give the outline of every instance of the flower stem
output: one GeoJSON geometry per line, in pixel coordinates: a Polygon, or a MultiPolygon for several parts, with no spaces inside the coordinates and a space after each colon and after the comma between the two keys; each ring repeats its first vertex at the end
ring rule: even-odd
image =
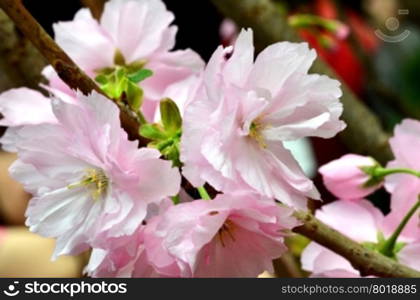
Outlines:
{"type": "Polygon", "coordinates": [[[298,28],[304,28],[313,27],[317,26],[327,30],[335,34],[342,28],[346,28],[344,24],[337,20],[328,19],[314,15],[306,14],[297,14],[288,18],[288,22],[291,27],[298,28]]]}
{"type": "Polygon", "coordinates": [[[397,242],[397,240],[399,236],[411,218],[416,212],[420,207],[420,196],[419,194],[418,200],[415,205],[411,208],[396,229],[389,239],[388,239],[380,250],[380,252],[386,256],[391,257],[395,256],[394,255],[394,249],[397,242]]]}
{"type": "Polygon", "coordinates": [[[389,169],[383,168],[379,168],[375,170],[374,175],[379,177],[383,177],[394,174],[408,174],[413,175],[420,178],[420,171],[416,171],[411,169],[405,168],[393,168],[389,169]]]}
{"type": "Polygon", "coordinates": [[[211,200],[211,198],[204,186],[200,186],[202,187],[198,187],[197,189],[199,193],[201,198],[204,200],[211,200]]]}

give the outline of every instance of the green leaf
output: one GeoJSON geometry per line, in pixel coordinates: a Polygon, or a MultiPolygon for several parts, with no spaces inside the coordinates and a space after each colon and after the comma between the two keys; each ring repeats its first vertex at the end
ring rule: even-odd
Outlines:
{"type": "Polygon", "coordinates": [[[128,73],[131,73],[129,74],[136,72],[141,69],[143,69],[147,62],[146,60],[139,60],[134,62],[133,62],[126,66],[128,73]]]}
{"type": "Polygon", "coordinates": [[[153,75],[153,71],[152,71],[148,69],[141,69],[133,73],[131,73],[127,76],[129,80],[135,83],[138,83],[144,80],[153,75]]]}
{"type": "Polygon", "coordinates": [[[140,132],[139,130],[140,135],[144,137],[153,141],[159,141],[166,140],[167,136],[160,126],[157,124],[145,124],[140,127],[140,132]]]}
{"type": "Polygon", "coordinates": [[[131,81],[127,81],[126,84],[126,88],[125,90],[127,98],[127,102],[129,103],[130,107],[133,111],[138,111],[140,108],[142,104],[143,100],[143,95],[144,93],[142,89],[136,84],[131,81]]]}
{"type": "Polygon", "coordinates": [[[177,132],[181,128],[182,124],[182,119],[180,113],[180,112],[175,102],[168,98],[161,100],[160,105],[161,120],[166,131],[173,133],[177,132]]]}
{"type": "Polygon", "coordinates": [[[109,81],[108,77],[107,76],[103,74],[99,74],[99,75],[95,77],[95,81],[102,85],[104,85],[108,83],[109,81]]]}
{"type": "Polygon", "coordinates": [[[117,68],[115,74],[117,83],[118,82],[119,82],[123,80],[126,76],[126,70],[123,68],[117,68]]]}

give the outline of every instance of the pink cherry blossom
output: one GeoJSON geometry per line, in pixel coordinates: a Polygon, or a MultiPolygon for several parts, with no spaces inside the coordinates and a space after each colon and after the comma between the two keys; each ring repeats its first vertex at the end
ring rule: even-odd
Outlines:
{"type": "Polygon", "coordinates": [[[53,257],[65,254],[74,254],[84,250],[89,246],[100,247],[110,238],[133,234],[145,217],[148,204],[159,202],[164,198],[179,193],[180,177],[178,170],[171,168],[170,162],[159,159],[160,154],[157,150],[144,148],[138,150],[138,143],[129,141],[120,124],[118,106],[95,92],[88,97],[78,94],[78,104],[71,104],[58,100],[53,101],[53,111],[58,123],[29,126],[20,129],[18,133],[22,139],[18,146],[19,160],[12,165],[10,170],[13,177],[22,183],[27,191],[31,192],[33,196],[26,213],[27,217],[26,223],[32,231],[44,236],[58,239],[53,257]]]}
{"type": "MultiPolygon", "coordinates": [[[[420,121],[407,119],[395,128],[394,136],[390,140],[390,144],[395,157],[393,161],[388,164],[387,168],[407,168],[420,171],[420,157],[417,150],[420,149],[420,121]]],[[[407,174],[395,174],[385,177],[385,187],[392,194],[391,203],[391,212],[387,217],[387,224],[392,228],[396,226],[401,220],[409,209],[418,201],[420,194],[420,178],[407,174]]],[[[405,234],[411,233],[413,237],[420,237],[420,213],[417,213],[410,221],[405,230],[405,234]]]]}
{"type": "Polygon", "coordinates": [[[275,204],[271,199],[267,199],[248,193],[236,193],[217,196],[214,200],[198,200],[170,207],[165,213],[153,219],[147,225],[144,234],[146,254],[149,261],[158,273],[164,276],[175,277],[255,277],[265,270],[272,271],[272,260],[282,255],[286,250],[283,240],[286,231],[299,224],[291,215],[292,210],[275,204]]]}
{"type": "Polygon", "coordinates": [[[143,236],[144,226],[140,226],[133,235],[120,237],[112,239],[108,239],[107,244],[105,249],[101,248],[93,248],[88,265],[85,268],[84,272],[91,277],[98,278],[114,278],[145,277],[160,277],[149,262],[147,258],[143,242],[143,236]],[[141,268],[137,266],[141,264],[141,268]]]}
{"type": "Polygon", "coordinates": [[[183,175],[195,186],[200,186],[207,182],[220,191],[229,191],[237,188],[254,190],[265,196],[275,198],[287,204],[305,209],[307,197],[319,199],[319,194],[313,184],[304,174],[290,152],[283,147],[283,141],[294,140],[308,136],[330,138],[346,126],[339,119],[343,108],[338,99],[342,95],[339,82],[328,77],[307,73],[316,56],[315,50],[309,50],[307,44],[296,44],[284,42],[271,45],[259,54],[254,64],[254,52],[252,30],[241,32],[233,49],[219,47],[213,55],[205,71],[203,92],[197,94],[194,100],[187,108],[184,116],[181,159],[184,163],[183,175]]]}
{"type": "MultiPolygon", "coordinates": [[[[150,101],[157,101],[165,97],[164,92],[171,85],[201,71],[204,63],[197,53],[189,49],[185,50],[170,51],[175,47],[176,26],[170,25],[174,19],[173,14],[167,10],[162,0],[112,0],[107,2],[99,22],[93,18],[89,10],[85,8],[78,11],[73,21],[60,22],[54,25],[55,39],[67,54],[89,75],[93,77],[102,69],[116,66],[114,60],[116,53],[121,53],[126,64],[142,64],[144,68],[152,70],[154,75],[140,83],[145,95],[143,110],[149,119],[153,118],[157,103],[150,103],[150,101]]],[[[69,93],[55,73],[48,69],[44,73],[56,89],[60,86],[69,93]]]]}
{"type": "Polygon", "coordinates": [[[35,125],[45,123],[55,123],[56,119],[51,108],[51,100],[40,93],[40,92],[26,88],[19,88],[17,89],[12,89],[0,94],[0,112],[3,117],[0,121],[0,125],[9,127],[1,138],[2,149],[11,152],[16,152],[16,143],[18,139],[17,131],[25,125],[35,125]]]}
{"type": "MultiPolygon", "coordinates": [[[[339,232],[360,243],[378,243],[378,233],[383,233],[386,239],[389,235],[384,228],[390,228],[387,219],[380,210],[374,207],[371,203],[366,200],[359,199],[358,201],[351,201],[341,200],[325,205],[316,213],[316,217],[339,232]]],[[[312,277],[360,277],[360,273],[343,257],[320,245],[315,242],[311,242],[304,250],[301,258],[302,264],[302,268],[312,273],[312,277]]],[[[418,235],[416,239],[412,238],[412,232],[405,231],[397,240],[406,244],[403,247],[395,256],[398,261],[411,267],[420,270],[420,259],[418,250],[420,247],[420,239],[418,235]]],[[[396,230],[395,226],[392,230],[396,230]]]]}
{"type": "Polygon", "coordinates": [[[347,200],[360,199],[372,193],[381,187],[381,182],[374,186],[366,187],[364,186],[371,177],[360,168],[363,167],[371,167],[376,165],[377,163],[373,158],[352,154],[348,154],[336,160],[330,162],[319,169],[319,171],[322,175],[324,183],[328,190],[338,198],[347,200]]]}
{"type": "MultiPolygon", "coordinates": [[[[162,277],[161,274],[158,274],[150,263],[145,252],[144,237],[144,231],[150,220],[163,213],[169,208],[174,205],[171,199],[167,198],[158,203],[152,203],[148,206],[147,215],[141,225],[137,228],[133,234],[114,238],[108,238],[101,248],[93,248],[88,265],[85,268],[84,272],[91,277],[122,277],[126,278],[131,277],[162,277]]],[[[179,194],[181,203],[187,201],[192,201],[191,197],[186,194],[182,189],[179,194]]]]}

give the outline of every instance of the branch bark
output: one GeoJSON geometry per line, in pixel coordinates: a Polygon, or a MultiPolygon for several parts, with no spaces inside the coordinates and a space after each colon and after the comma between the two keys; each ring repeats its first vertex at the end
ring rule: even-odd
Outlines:
{"type": "MultiPolygon", "coordinates": [[[[285,40],[297,42],[301,41],[294,30],[288,26],[286,18],[271,0],[211,0],[223,14],[232,19],[241,27],[250,27],[254,30],[255,36],[255,41],[257,50],[261,50],[270,44],[280,41],[285,40]]],[[[339,135],[342,140],[351,151],[372,156],[382,163],[389,161],[393,158],[388,142],[389,136],[385,133],[379,120],[369,109],[366,105],[355,96],[345,84],[342,85],[343,94],[341,101],[344,107],[343,118],[348,127],[339,135]]],[[[318,59],[313,66],[312,71],[337,78],[337,75],[324,63],[318,59]]]]}
{"type": "Polygon", "coordinates": [[[294,229],[295,232],[305,236],[322,245],[349,260],[355,269],[359,270],[362,276],[392,277],[401,278],[420,278],[420,272],[414,270],[406,266],[402,265],[391,259],[377,252],[368,249],[336,231],[317,219],[309,212],[298,211],[293,215],[304,224],[294,229]]]}
{"type": "MultiPolygon", "coordinates": [[[[61,79],[74,90],[79,90],[85,95],[89,94],[94,90],[99,93],[104,94],[92,79],[85,74],[59,46],[55,42],[41,26],[26,9],[20,0],[0,0],[0,6],[14,22],[18,28],[32,43],[53,67],[61,79]]],[[[137,139],[144,143],[145,141],[139,135],[138,131],[140,123],[136,114],[120,104],[121,112],[120,116],[122,125],[131,139],[137,139]]]]}
{"type": "Polygon", "coordinates": [[[1,91],[20,86],[27,86],[36,90],[41,79],[42,79],[41,72],[46,64],[45,60],[39,52],[33,47],[31,43],[18,32],[14,24],[1,9],[0,12],[0,65],[2,71],[0,75],[0,91],[1,91]]]}

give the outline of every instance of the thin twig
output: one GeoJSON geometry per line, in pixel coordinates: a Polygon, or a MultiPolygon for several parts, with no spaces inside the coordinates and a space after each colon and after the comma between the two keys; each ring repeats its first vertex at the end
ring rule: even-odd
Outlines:
{"type": "MultiPolygon", "coordinates": [[[[13,21],[19,29],[33,44],[54,68],[61,79],[72,89],[79,90],[86,95],[91,93],[94,90],[99,93],[104,94],[92,79],[85,74],[59,46],[55,42],[27,10],[23,5],[21,0],[0,0],[0,6],[13,21]]],[[[138,120],[136,114],[125,108],[120,106],[121,110],[121,119],[122,125],[131,139],[137,139],[144,143],[144,139],[139,136],[138,130],[140,122],[138,120]]]]}
{"type": "Polygon", "coordinates": [[[298,211],[293,215],[304,224],[294,229],[295,232],[305,236],[320,244],[347,259],[355,269],[359,270],[362,276],[392,277],[401,278],[420,278],[420,272],[403,265],[377,252],[368,249],[352,240],[328,226],[316,218],[309,212],[298,211]]]}
{"type": "MultiPolygon", "coordinates": [[[[235,21],[239,26],[246,27],[250,27],[254,30],[257,49],[261,50],[270,44],[280,41],[285,40],[298,42],[301,41],[294,30],[289,27],[287,23],[287,18],[275,5],[271,0],[212,0],[222,13],[235,21]]],[[[342,118],[346,122],[348,127],[339,135],[343,141],[351,151],[363,154],[367,154],[373,156],[380,162],[384,163],[392,159],[392,154],[388,142],[388,136],[384,131],[378,119],[361,100],[356,97],[345,84],[342,85],[343,95],[341,101],[344,107],[344,112],[342,118]]],[[[336,78],[338,76],[324,63],[318,59],[313,66],[312,71],[330,76],[336,78]]]]}

